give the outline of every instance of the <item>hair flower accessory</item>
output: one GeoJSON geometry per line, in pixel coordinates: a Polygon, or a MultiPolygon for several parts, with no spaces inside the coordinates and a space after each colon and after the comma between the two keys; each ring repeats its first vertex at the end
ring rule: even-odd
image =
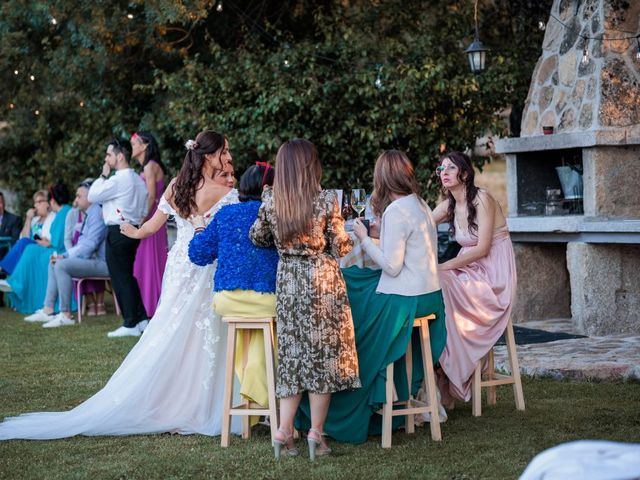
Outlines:
{"type": "Polygon", "coordinates": [[[198,142],[194,141],[196,140],[188,140],[187,141],[185,144],[186,149],[192,151],[198,148],[199,146],[198,142]]]}

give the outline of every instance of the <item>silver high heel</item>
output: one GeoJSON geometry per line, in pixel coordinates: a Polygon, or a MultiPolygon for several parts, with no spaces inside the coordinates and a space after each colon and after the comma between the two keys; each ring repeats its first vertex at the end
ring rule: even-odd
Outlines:
{"type": "Polygon", "coordinates": [[[307,438],[307,441],[309,449],[309,456],[311,461],[315,460],[316,456],[323,456],[331,454],[331,448],[322,443],[322,436],[324,436],[324,433],[317,430],[318,429],[310,428],[307,438]],[[316,439],[311,436],[312,433],[319,438],[316,439]]]}
{"type": "Polygon", "coordinates": [[[282,429],[278,429],[278,432],[282,433],[284,437],[284,440],[275,439],[274,437],[273,443],[274,451],[274,455],[276,459],[280,459],[283,445],[284,447],[284,451],[287,456],[299,456],[299,450],[293,443],[293,433],[288,433],[282,429]],[[289,447],[290,440],[292,445],[293,446],[289,447]]]}

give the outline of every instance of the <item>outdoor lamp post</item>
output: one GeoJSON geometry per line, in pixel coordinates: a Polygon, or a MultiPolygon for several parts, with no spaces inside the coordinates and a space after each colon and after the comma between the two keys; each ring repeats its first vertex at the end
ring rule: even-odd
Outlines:
{"type": "Polygon", "coordinates": [[[465,51],[468,57],[470,69],[475,74],[479,74],[485,69],[485,65],[486,53],[488,50],[482,43],[476,35],[473,41],[465,51]]]}

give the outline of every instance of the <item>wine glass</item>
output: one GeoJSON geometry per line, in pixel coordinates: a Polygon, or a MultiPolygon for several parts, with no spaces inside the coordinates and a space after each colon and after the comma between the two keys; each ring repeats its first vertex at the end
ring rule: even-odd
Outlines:
{"type": "Polygon", "coordinates": [[[353,189],[351,193],[351,206],[356,213],[359,218],[366,207],[366,193],[364,189],[357,188],[359,189],[353,189]]]}

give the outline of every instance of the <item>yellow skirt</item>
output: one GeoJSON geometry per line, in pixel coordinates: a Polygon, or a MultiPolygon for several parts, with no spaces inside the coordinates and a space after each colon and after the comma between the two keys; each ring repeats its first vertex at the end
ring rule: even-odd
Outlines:
{"type": "MultiPolygon", "coordinates": [[[[247,400],[264,406],[268,405],[268,395],[264,344],[262,331],[252,330],[238,331],[236,343],[235,366],[235,372],[241,386],[240,395],[247,400]]],[[[238,289],[231,291],[224,291],[216,292],[213,299],[213,307],[216,313],[221,316],[231,316],[245,318],[252,318],[275,317],[276,295],[269,293],[262,293],[251,290],[243,290],[238,289]]]]}

